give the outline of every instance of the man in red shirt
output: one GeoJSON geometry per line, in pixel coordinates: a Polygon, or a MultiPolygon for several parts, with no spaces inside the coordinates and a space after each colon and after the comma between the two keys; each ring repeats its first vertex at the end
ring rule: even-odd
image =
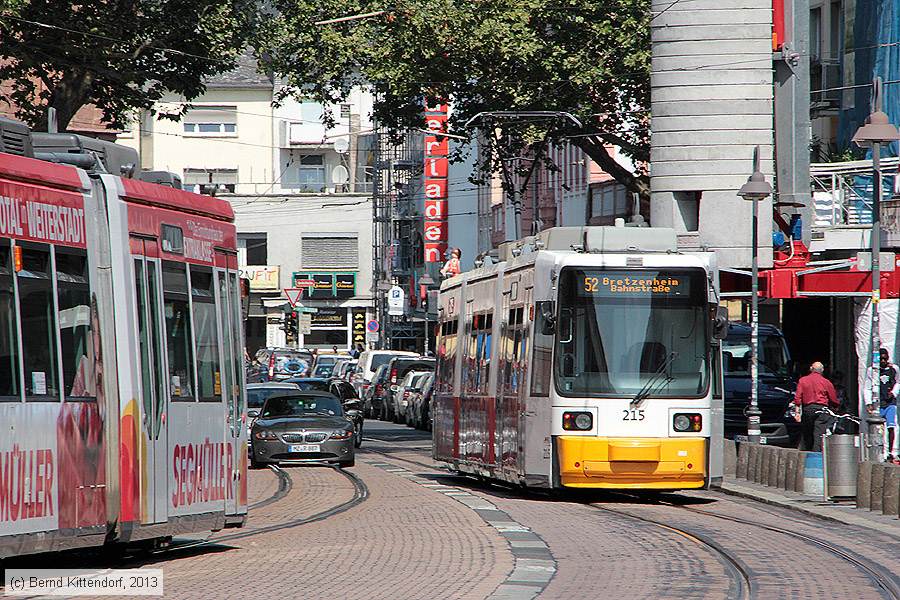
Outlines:
{"type": "Polygon", "coordinates": [[[824,368],[823,364],[817,361],[811,364],[810,373],[799,380],[794,401],[796,408],[795,419],[798,415],[802,426],[802,437],[803,449],[811,449],[816,452],[822,452],[822,437],[833,419],[824,409],[829,407],[833,410],[838,410],[840,406],[833,384],[822,375],[824,368]]]}

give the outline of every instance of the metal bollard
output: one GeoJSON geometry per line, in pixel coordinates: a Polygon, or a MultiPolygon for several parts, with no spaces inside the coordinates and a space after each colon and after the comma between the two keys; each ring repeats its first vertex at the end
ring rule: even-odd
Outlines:
{"type": "Polygon", "coordinates": [[[871,475],[870,502],[869,509],[874,512],[880,512],[882,509],[884,481],[887,465],[882,463],[873,463],[871,475]]]}
{"type": "Polygon", "coordinates": [[[859,463],[857,477],[857,500],[856,505],[858,509],[870,509],[870,502],[872,467],[874,463],[868,461],[859,463]]]}
{"type": "Polygon", "coordinates": [[[888,465],[885,470],[882,497],[882,513],[891,516],[897,516],[900,511],[900,466],[892,465],[888,465]]]}

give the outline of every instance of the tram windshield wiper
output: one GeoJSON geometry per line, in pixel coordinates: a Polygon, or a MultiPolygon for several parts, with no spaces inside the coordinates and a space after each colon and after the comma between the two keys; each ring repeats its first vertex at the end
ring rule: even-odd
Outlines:
{"type": "Polygon", "coordinates": [[[635,406],[641,402],[660,387],[659,383],[662,382],[664,384],[670,383],[674,378],[667,373],[667,369],[677,357],[679,353],[672,351],[659,366],[651,377],[633,398],[630,402],[630,406],[635,406]]]}

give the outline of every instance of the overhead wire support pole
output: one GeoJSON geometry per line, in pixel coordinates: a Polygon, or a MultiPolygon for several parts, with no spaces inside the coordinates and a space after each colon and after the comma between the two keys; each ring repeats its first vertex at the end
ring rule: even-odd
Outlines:
{"type": "Polygon", "coordinates": [[[871,269],[872,291],[870,305],[870,357],[868,371],[870,375],[870,405],[874,411],[870,413],[863,397],[860,402],[860,416],[865,415],[867,427],[865,435],[860,444],[860,458],[880,462],[884,458],[883,435],[885,420],[877,410],[881,394],[880,371],[880,322],[879,314],[880,292],[880,252],[881,248],[880,231],[880,207],[882,192],[882,179],[880,155],[882,144],[889,144],[900,139],[900,133],[895,126],[890,123],[888,117],[882,110],[882,81],[880,77],[876,77],[873,82],[873,110],[865,124],[858,129],[852,139],[859,147],[872,149],[873,173],[872,222],[870,235],[871,249],[871,269]]]}

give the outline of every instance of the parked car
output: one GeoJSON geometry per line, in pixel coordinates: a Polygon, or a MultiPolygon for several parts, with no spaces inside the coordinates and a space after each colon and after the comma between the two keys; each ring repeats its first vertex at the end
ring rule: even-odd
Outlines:
{"type": "Polygon", "coordinates": [[[319,353],[314,356],[313,369],[322,366],[328,366],[333,367],[339,360],[351,358],[347,355],[336,354],[330,353],[319,353]]]}
{"type": "Polygon", "coordinates": [[[312,355],[309,351],[287,348],[266,347],[259,350],[253,360],[247,372],[247,383],[255,383],[284,380],[288,378],[308,375],[312,361],[312,355]]]}
{"type": "Polygon", "coordinates": [[[415,353],[411,352],[388,350],[366,350],[359,356],[357,368],[353,378],[353,383],[357,388],[357,392],[362,394],[361,387],[365,384],[372,382],[376,371],[379,367],[388,363],[394,358],[399,357],[417,357],[415,353]]]}
{"type": "Polygon", "coordinates": [[[361,447],[362,441],[364,418],[362,410],[362,404],[354,388],[350,383],[338,378],[333,378],[330,382],[330,392],[341,400],[342,405],[348,417],[352,419],[354,423],[355,435],[355,448],[361,447]]]}
{"type": "Polygon", "coordinates": [[[433,358],[426,358],[419,356],[407,357],[409,356],[400,356],[392,359],[388,365],[388,390],[386,407],[388,412],[387,419],[399,422],[400,415],[398,415],[396,410],[397,402],[393,399],[399,385],[410,371],[434,371],[437,361],[433,358]]]}
{"type": "Polygon", "coordinates": [[[435,377],[434,373],[430,373],[422,382],[420,389],[414,390],[410,395],[407,411],[408,418],[406,423],[418,429],[431,430],[431,400],[433,392],[435,377]]]}
{"type": "Polygon", "coordinates": [[[368,382],[359,387],[355,386],[363,401],[363,413],[366,418],[383,418],[388,389],[388,374],[389,376],[388,364],[382,364],[376,371],[371,382],[368,382]]]}
{"type": "Polygon", "coordinates": [[[411,394],[420,390],[425,379],[432,371],[427,371],[409,370],[392,395],[393,407],[392,411],[395,423],[408,423],[410,418],[407,409],[409,407],[411,394]]]}
{"type": "Polygon", "coordinates": [[[247,409],[248,420],[247,423],[248,441],[250,438],[250,431],[253,421],[259,414],[266,399],[274,395],[293,392],[301,389],[296,384],[284,382],[269,382],[265,383],[248,384],[246,387],[247,409]]]}
{"type": "Polygon", "coordinates": [[[363,387],[363,414],[369,418],[378,419],[384,419],[387,414],[387,405],[390,398],[390,384],[388,379],[391,373],[388,365],[384,364],[379,367],[370,383],[363,387]]]}
{"type": "Polygon", "coordinates": [[[295,391],[282,395],[273,395],[266,400],[251,430],[252,447],[251,466],[255,469],[269,464],[319,462],[334,462],[343,467],[352,467],[355,463],[355,430],[353,420],[346,415],[339,399],[329,392],[295,391]]]}
{"type": "MultiPolygon", "coordinates": [[[[800,426],[789,413],[789,406],[793,399],[796,385],[793,375],[794,366],[781,331],[772,325],[760,324],[759,329],[759,354],[758,358],[759,374],[758,402],[761,413],[761,431],[768,445],[795,446],[799,440],[800,426]]],[[[747,435],[747,421],[746,410],[749,406],[751,385],[750,368],[750,326],[745,323],[730,323],[727,337],[722,342],[725,403],[724,412],[725,433],[727,437],[747,435]]]]}
{"type": "Polygon", "coordinates": [[[358,361],[353,359],[340,362],[335,368],[332,374],[332,377],[336,377],[349,382],[350,377],[356,368],[358,361]]]}

